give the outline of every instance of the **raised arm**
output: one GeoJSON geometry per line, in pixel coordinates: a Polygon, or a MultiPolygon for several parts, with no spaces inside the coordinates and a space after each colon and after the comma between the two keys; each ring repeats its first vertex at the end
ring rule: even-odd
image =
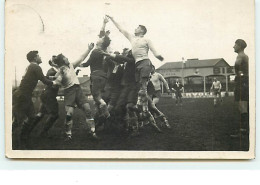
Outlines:
{"type": "Polygon", "coordinates": [[[46,77],[44,75],[40,66],[36,66],[35,64],[36,69],[35,67],[35,73],[37,77],[38,80],[42,81],[43,84],[48,85],[52,85],[53,84],[51,80],[50,80],[46,77]]]}
{"type": "MultiPolygon", "coordinates": [[[[100,31],[99,37],[102,37],[106,35],[105,29],[106,25],[108,22],[108,17],[104,17],[103,23],[100,31]]],[[[110,31],[106,32],[109,33],[109,32],[110,31]]]]}
{"type": "Polygon", "coordinates": [[[105,56],[112,57],[114,60],[115,61],[122,64],[122,63],[127,62],[132,63],[130,62],[134,63],[135,62],[134,58],[132,58],[125,56],[117,54],[110,54],[106,52],[102,51],[102,54],[105,56]]]}
{"type": "Polygon", "coordinates": [[[151,40],[147,39],[148,45],[150,49],[151,50],[155,57],[161,61],[165,60],[164,59],[158,52],[154,47],[153,42],[152,44],[151,40]]]}
{"type": "Polygon", "coordinates": [[[159,77],[160,81],[162,81],[167,90],[168,91],[169,91],[169,87],[167,82],[164,77],[160,74],[159,73],[159,77]]]}
{"type": "Polygon", "coordinates": [[[88,48],[79,59],[72,63],[74,68],[78,67],[79,66],[81,62],[83,62],[90,52],[94,47],[94,43],[92,43],[88,45],[88,48]]]}
{"type": "Polygon", "coordinates": [[[110,17],[110,19],[120,32],[130,41],[131,41],[132,35],[130,33],[123,29],[121,25],[116,21],[115,20],[114,18],[108,15],[106,15],[109,19],[110,17]]]}

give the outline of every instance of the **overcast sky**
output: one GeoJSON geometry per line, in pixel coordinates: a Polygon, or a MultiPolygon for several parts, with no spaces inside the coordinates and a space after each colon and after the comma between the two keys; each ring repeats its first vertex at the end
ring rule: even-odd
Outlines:
{"type": "MultiPolygon", "coordinates": [[[[166,62],[181,61],[182,57],[186,59],[193,58],[205,59],[218,58],[224,58],[230,65],[234,65],[236,54],[233,49],[234,41],[238,38],[244,39],[248,45],[245,51],[249,56],[251,63],[254,62],[254,17],[253,0],[174,0],[170,1],[166,0],[146,0],[130,1],[102,0],[96,1],[72,0],[23,0],[22,2],[17,0],[8,0],[6,8],[6,51],[8,59],[16,68],[18,81],[20,80],[25,70],[29,63],[26,59],[26,54],[31,50],[38,50],[43,62],[41,65],[45,74],[49,67],[47,63],[52,55],[62,53],[69,58],[71,62],[75,61],[87,48],[89,42],[96,42],[99,31],[102,25],[102,18],[107,13],[111,14],[129,32],[134,33],[134,29],[140,24],[146,25],[148,31],[146,37],[150,38],[154,44],[155,48],[161,53],[165,60],[161,62],[153,57],[154,56],[150,53],[151,60],[157,68],[166,62]],[[105,5],[106,2],[111,5],[105,5]]],[[[106,27],[111,31],[111,50],[121,52],[123,48],[130,47],[128,40],[109,22],[106,27]]],[[[89,74],[89,69],[84,69],[81,74],[89,74]]]]}

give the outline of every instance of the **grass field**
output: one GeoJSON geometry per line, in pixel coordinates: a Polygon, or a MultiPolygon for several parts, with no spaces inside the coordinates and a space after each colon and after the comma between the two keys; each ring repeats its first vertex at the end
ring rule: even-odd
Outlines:
{"type": "Polygon", "coordinates": [[[225,97],[224,102],[216,107],[213,106],[213,98],[207,98],[183,99],[183,106],[175,106],[175,100],[169,97],[163,97],[159,102],[158,107],[168,118],[169,122],[172,127],[171,129],[163,128],[163,133],[157,133],[148,125],[141,129],[141,135],[137,137],[129,137],[125,134],[117,131],[110,133],[98,133],[101,139],[97,141],[93,140],[88,136],[83,114],[80,110],[76,110],[74,115],[73,136],[73,140],[69,143],[64,143],[63,138],[64,123],[65,115],[64,106],[62,102],[60,104],[60,118],[49,132],[49,137],[44,138],[40,138],[39,134],[45,121],[43,120],[38,124],[31,134],[29,142],[29,149],[36,150],[108,150],[142,150],[165,151],[243,151],[248,150],[249,144],[248,135],[231,139],[230,135],[236,131],[239,127],[240,121],[239,113],[235,105],[232,97],[225,97]]]}

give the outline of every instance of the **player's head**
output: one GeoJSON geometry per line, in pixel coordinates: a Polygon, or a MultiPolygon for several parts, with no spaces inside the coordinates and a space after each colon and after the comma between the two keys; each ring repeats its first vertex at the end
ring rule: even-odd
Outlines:
{"type": "Polygon", "coordinates": [[[141,25],[139,25],[135,30],[135,35],[145,35],[147,32],[147,30],[145,26],[141,25]]]}
{"type": "Polygon", "coordinates": [[[246,42],[245,41],[241,39],[237,39],[235,42],[235,45],[233,46],[234,50],[234,52],[238,53],[239,52],[244,50],[247,46],[246,42]]]}
{"type": "Polygon", "coordinates": [[[176,80],[176,83],[180,82],[179,81],[178,77],[176,80]]]}
{"type": "Polygon", "coordinates": [[[119,55],[120,55],[120,52],[119,51],[115,51],[114,54],[119,55]]]}
{"type": "Polygon", "coordinates": [[[54,59],[55,60],[57,56],[55,55],[53,55],[51,59],[49,61],[49,65],[56,68],[59,67],[54,63],[54,59]]]}
{"type": "Polygon", "coordinates": [[[68,58],[67,58],[62,54],[60,54],[56,57],[55,57],[53,61],[55,65],[57,65],[58,67],[65,66],[63,65],[69,66],[69,63],[68,58]]]}
{"type": "Polygon", "coordinates": [[[96,45],[102,49],[102,50],[106,50],[108,46],[109,46],[111,42],[110,38],[106,35],[104,36],[99,38],[96,44],[96,45]]]}
{"type": "Polygon", "coordinates": [[[26,55],[28,56],[26,56],[28,61],[31,63],[31,62],[35,62],[39,64],[42,63],[41,57],[39,56],[38,51],[31,51],[26,55]]]}
{"type": "Polygon", "coordinates": [[[216,76],[215,78],[214,76],[213,81],[216,82],[217,80],[216,76]]]}
{"type": "Polygon", "coordinates": [[[130,50],[129,48],[124,48],[122,52],[123,57],[124,56],[128,56],[127,55],[130,50]]]}

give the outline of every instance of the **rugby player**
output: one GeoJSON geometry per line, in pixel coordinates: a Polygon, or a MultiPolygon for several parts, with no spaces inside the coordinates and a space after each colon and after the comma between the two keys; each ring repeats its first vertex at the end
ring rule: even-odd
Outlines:
{"type": "Polygon", "coordinates": [[[151,76],[150,80],[152,83],[154,87],[154,91],[151,97],[153,101],[153,103],[156,105],[159,101],[160,96],[161,98],[161,83],[163,83],[163,84],[166,88],[166,92],[169,93],[170,93],[170,90],[167,82],[161,74],[155,71],[155,67],[153,65],[152,67],[151,76]]]}
{"type": "Polygon", "coordinates": [[[27,59],[30,63],[30,64],[26,69],[25,75],[24,75],[22,79],[19,87],[13,94],[12,110],[13,116],[13,129],[16,129],[16,127],[21,127],[22,125],[22,129],[20,131],[20,138],[21,139],[16,138],[16,139],[17,140],[13,141],[14,146],[18,141],[17,145],[18,144],[20,139],[23,141],[25,141],[28,137],[33,127],[33,121],[35,117],[35,113],[34,106],[32,100],[32,94],[38,82],[39,79],[41,81],[46,85],[52,86],[53,82],[45,77],[40,66],[38,65],[42,63],[42,62],[41,58],[38,53],[38,51],[30,51],[27,55],[27,59]]]}
{"type": "Polygon", "coordinates": [[[219,98],[222,103],[221,90],[222,86],[220,82],[221,81],[218,81],[216,77],[215,79],[214,77],[212,85],[210,90],[211,90],[212,93],[213,91],[214,101],[214,106],[218,105],[217,104],[217,100],[218,96],[219,98]]]}
{"type": "MultiPolygon", "coordinates": [[[[59,117],[59,108],[58,103],[56,98],[58,94],[59,88],[58,86],[46,86],[46,87],[43,92],[42,92],[40,97],[41,99],[40,111],[39,111],[34,120],[32,129],[36,126],[39,121],[47,114],[48,116],[43,128],[43,129],[40,134],[41,137],[47,136],[47,133],[48,131],[59,117]]],[[[51,67],[47,72],[46,77],[53,80],[58,70],[58,66],[56,66],[53,62],[56,56],[53,56],[51,60],[49,60],[49,64],[51,67]]]]}
{"type": "Polygon", "coordinates": [[[59,54],[54,60],[54,62],[59,68],[59,70],[56,75],[57,77],[58,78],[54,81],[54,85],[55,84],[61,85],[64,89],[64,100],[66,113],[65,126],[66,126],[65,131],[65,141],[70,141],[72,138],[72,128],[73,122],[72,118],[75,107],[76,104],[78,108],[79,108],[83,110],[86,116],[86,122],[87,124],[90,128],[90,133],[93,138],[98,139],[98,138],[95,132],[95,125],[90,106],[87,99],[83,93],[78,79],[75,70],[75,68],[79,66],[81,62],[83,62],[90,52],[94,47],[94,43],[88,44],[88,48],[79,59],[72,63],[69,62],[68,58],[66,58],[63,54],[59,54]]]}
{"type": "Polygon", "coordinates": [[[108,38],[109,32],[105,32],[105,26],[108,21],[109,20],[105,17],[103,21],[103,25],[100,32],[98,41],[97,41],[95,49],[92,52],[88,60],[84,63],[79,66],[82,67],[86,67],[90,66],[90,70],[91,72],[90,76],[91,84],[91,93],[95,102],[95,103],[102,115],[103,116],[107,118],[110,117],[106,102],[102,99],[102,92],[104,91],[107,80],[107,75],[105,71],[104,70],[104,55],[102,52],[107,50],[107,48],[110,44],[111,41],[109,37],[108,38]]]}
{"type": "Polygon", "coordinates": [[[237,101],[239,105],[239,109],[241,118],[240,127],[240,132],[245,133],[249,132],[249,114],[248,116],[249,111],[249,107],[248,103],[249,99],[249,68],[248,70],[249,64],[249,57],[245,54],[244,50],[247,46],[246,42],[245,41],[241,39],[237,39],[234,46],[233,47],[235,52],[238,54],[235,63],[235,75],[236,73],[235,80],[235,89],[234,91],[235,101],[237,101]]]}
{"type": "Polygon", "coordinates": [[[183,90],[183,86],[179,81],[179,79],[176,79],[176,83],[173,85],[172,89],[175,93],[176,103],[177,106],[179,102],[182,107],[182,96],[181,91],[183,90]]]}
{"type": "Polygon", "coordinates": [[[135,65],[136,69],[135,71],[136,79],[138,82],[140,87],[139,89],[138,96],[138,100],[137,104],[141,105],[141,103],[143,107],[143,111],[148,113],[149,114],[148,106],[148,102],[147,87],[151,71],[152,71],[152,64],[148,56],[148,52],[150,48],[156,58],[162,61],[163,61],[164,58],[156,51],[151,41],[143,36],[147,33],[147,31],[146,27],[142,25],[139,25],[135,30],[135,31],[134,35],[131,34],[125,30],[124,30],[120,24],[116,22],[114,18],[108,15],[107,15],[114,24],[118,29],[130,42],[132,46],[132,54],[135,60],[135,65]]]}
{"type": "MultiPolygon", "coordinates": [[[[119,114],[123,111],[125,106],[126,110],[126,127],[128,130],[128,128],[132,131],[131,136],[135,136],[139,135],[138,126],[138,117],[136,112],[137,110],[136,105],[138,94],[138,83],[136,82],[135,75],[136,70],[135,69],[135,60],[132,54],[132,51],[128,49],[124,49],[123,54],[123,55],[108,55],[115,58],[115,61],[119,62],[124,63],[124,70],[123,77],[121,83],[123,87],[123,88],[118,99],[116,109],[119,114]]],[[[146,118],[153,127],[159,132],[161,132],[149,110],[145,111],[141,113],[142,117],[146,118]]],[[[147,96],[145,97],[141,97],[146,99],[147,101],[147,96]]]]}

